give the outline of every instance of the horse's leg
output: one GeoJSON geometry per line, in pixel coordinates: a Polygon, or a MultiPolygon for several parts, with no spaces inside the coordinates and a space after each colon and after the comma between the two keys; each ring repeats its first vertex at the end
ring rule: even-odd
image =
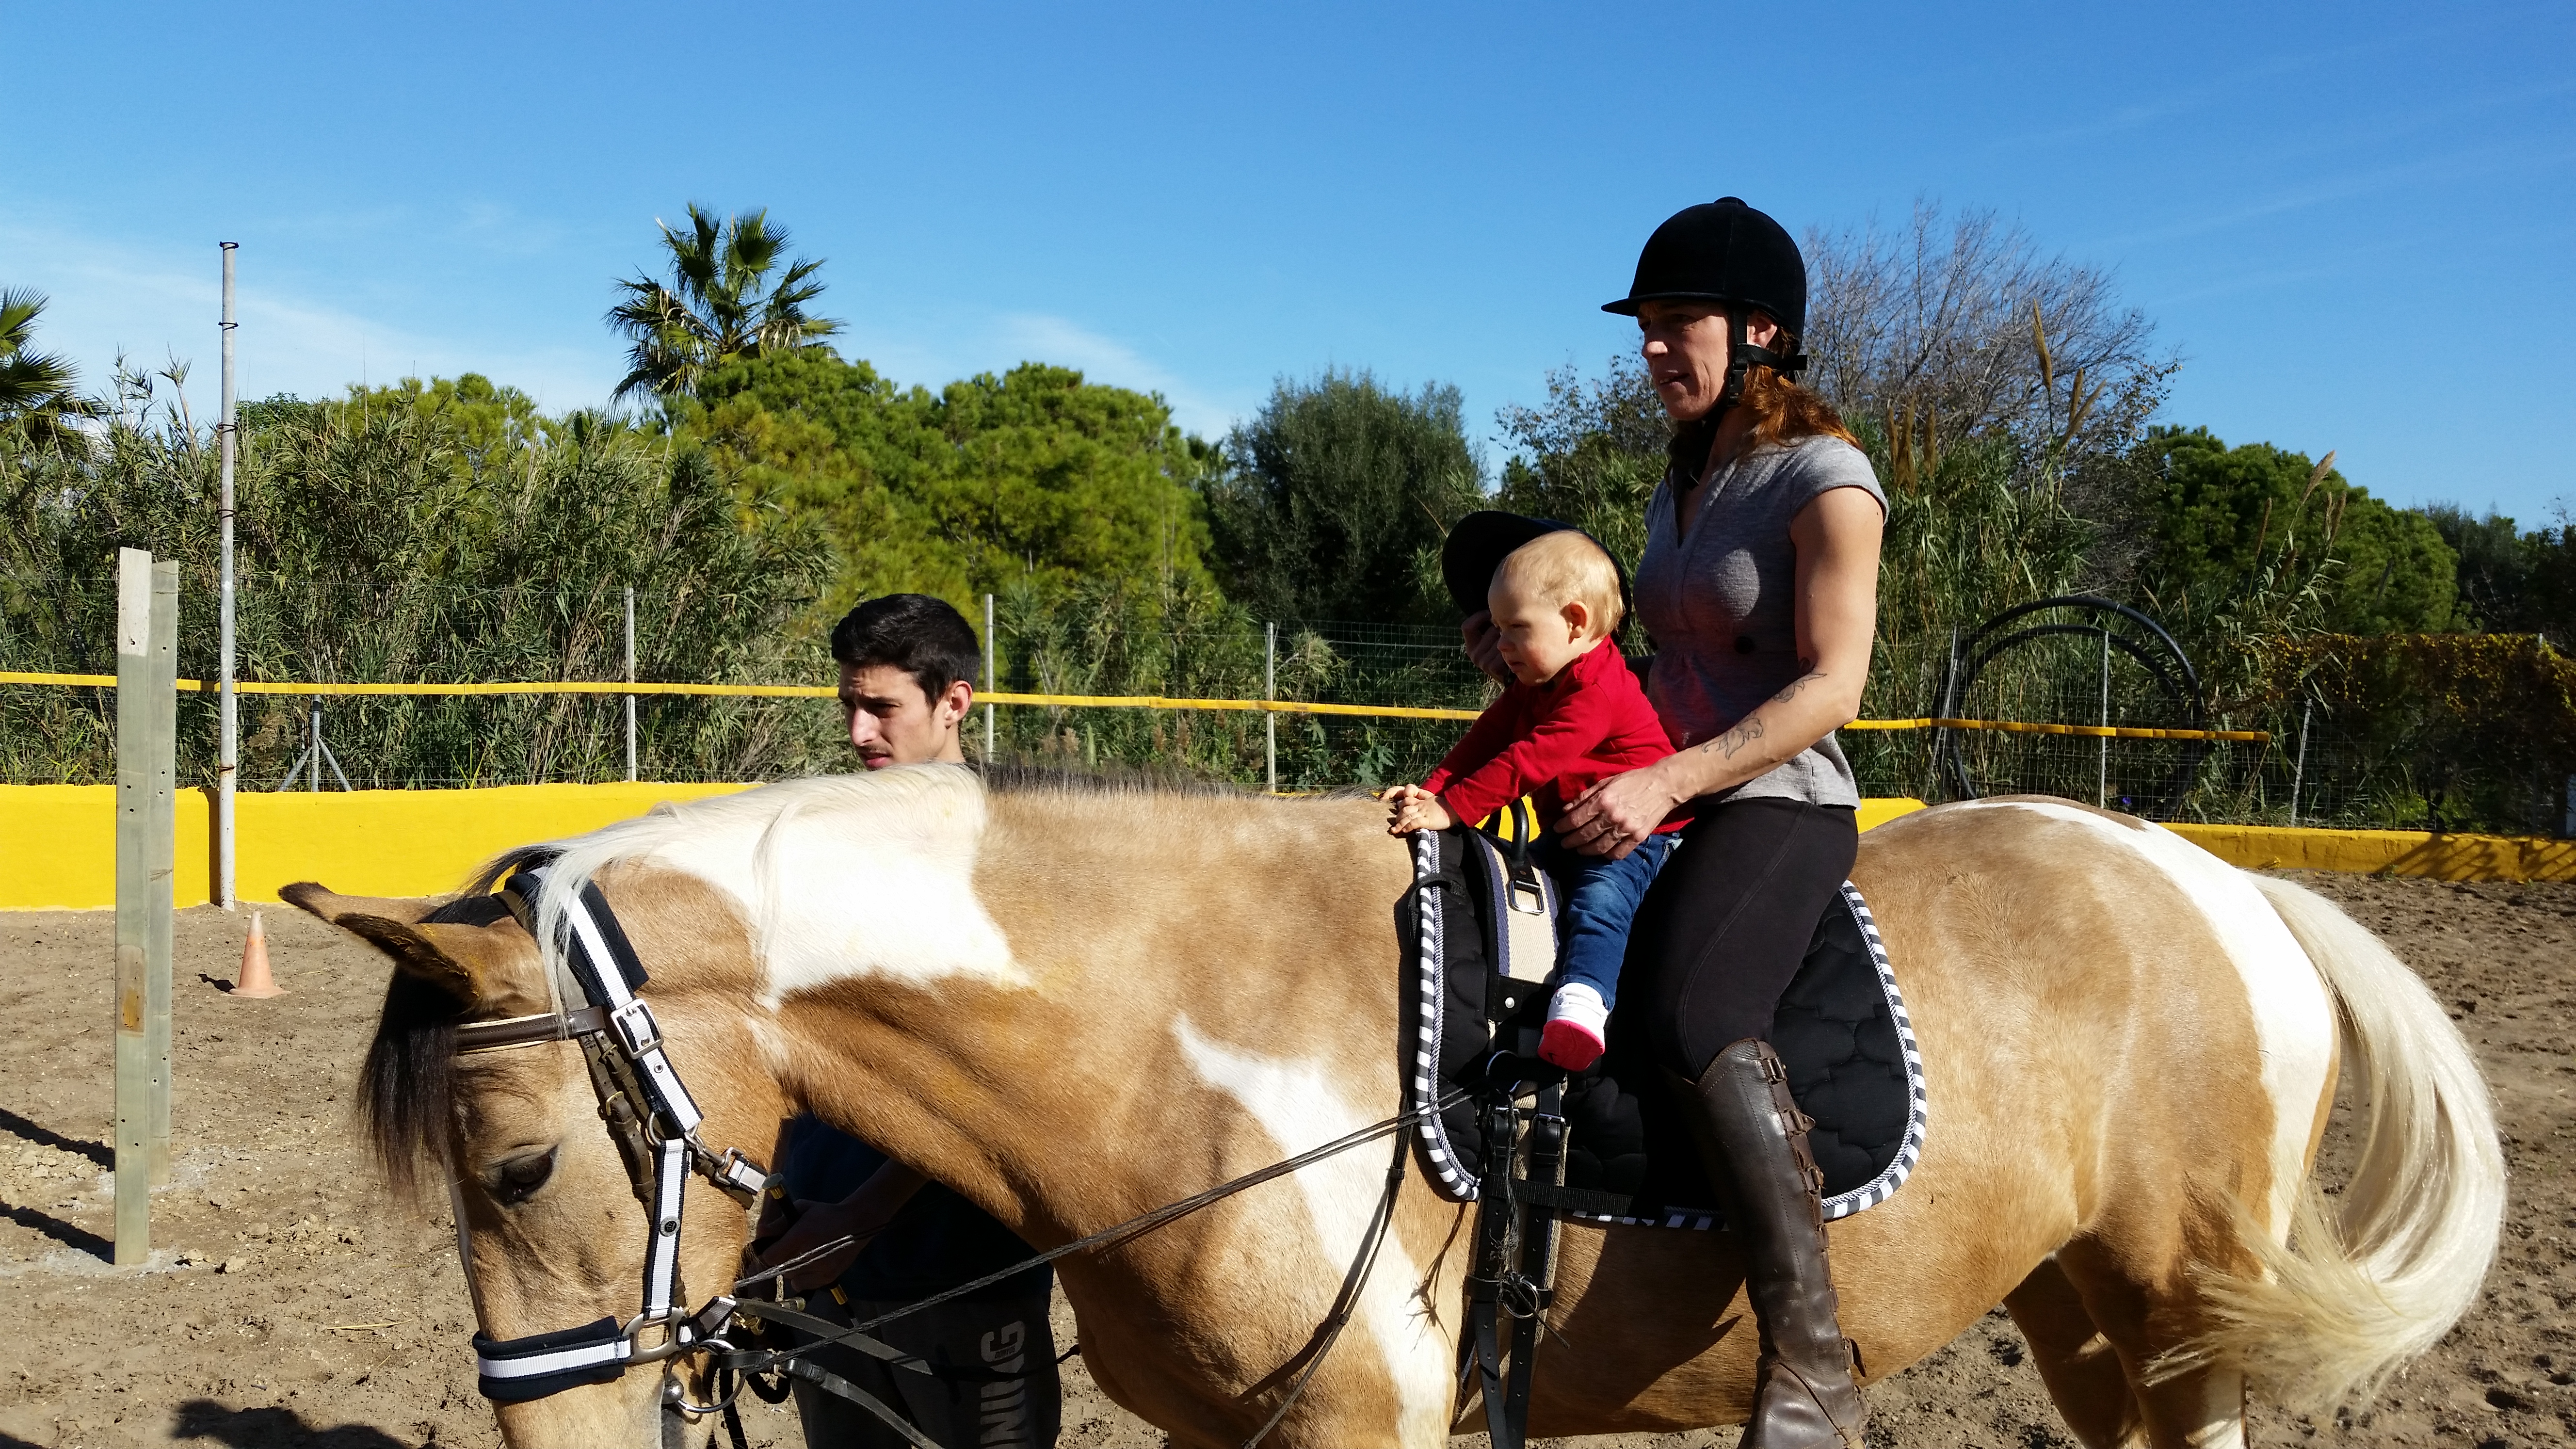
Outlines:
{"type": "Polygon", "coordinates": [[[2004,1301],[2007,1309],[2026,1340],[2036,1366],[2064,1422],[2087,1449],[2137,1449],[2146,1442],[2144,1419],[2119,1355],[2092,1318],[2074,1284],[2053,1257],[2042,1262],[2004,1301]]]}
{"type": "Polygon", "coordinates": [[[2056,1256],[2089,1318],[2116,1354],[2139,1411],[2150,1449],[2245,1449],[2245,1377],[2226,1365],[2200,1368],[2150,1380],[2150,1371],[2160,1356],[2188,1341],[2204,1322],[2201,1303],[2168,1234],[2126,1241],[2095,1235],[2070,1243],[2056,1256]],[[2153,1260],[2165,1265],[2155,1277],[2144,1277],[2131,1269],[2153,1260]]]}

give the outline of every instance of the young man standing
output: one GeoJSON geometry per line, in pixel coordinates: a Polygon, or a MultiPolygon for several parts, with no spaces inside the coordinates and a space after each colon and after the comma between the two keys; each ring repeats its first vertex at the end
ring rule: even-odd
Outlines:
{"type": "MultiPolygon", "coordinates": [[[[1032,1255],[1025,1242],[965,1200],[808,1115],[790,1124],[779,1177],[787,1196],[770,1198],[760,1229],[763,1262],[778,1263],[847,1234],[863,1243],[797,1274],[794,1281],[820,1315],[859,1322],[1008,1267],[1032,1255]]],[[[824,1349],[818,1362],[896,1409],[939,1445],[1050,1449],[1061,1425],[1060,1386],[1049,1322],[1052,1273],[1042,1265],[979,1293],[888,1322],[874,1335],[951,1373],[928,1375],[895,1368],[846,1348],[824,1349]]],[[[975,633],[954,607],[924,594],[898,594],[868,600],[839,621],[830,639],[852,746],[870,771],[897,764],[964,763],[959,729],[971,706],[980,653],[975,633]]],[[[814,1449],[894,1449],[907,1443],[866,1409],[799,1380],[793,1384],[806,1441],[814,1449]]]]}

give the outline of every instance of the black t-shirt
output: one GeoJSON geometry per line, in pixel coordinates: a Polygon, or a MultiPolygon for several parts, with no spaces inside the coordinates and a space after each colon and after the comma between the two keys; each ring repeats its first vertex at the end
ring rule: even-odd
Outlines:
{"type": "MultiPolygon", "coordinates": [[[[882,1301],[914,1299],[942,1292],[1033,1257],[1033,1250],[1005,1226],[935,1181],[923,1186],[841,1277],[840,1286],[854,1298],[882,1301]]],[[[791,1198],[834,1203],[854,1192],[889,1159],[882,1152],[806,1114],[793,1122],[781,1174],[791,1198]]],[[[995,1297],[1047,1292],[1052,1269],[1041,1265],[985,1291],[995,1297]]]]}

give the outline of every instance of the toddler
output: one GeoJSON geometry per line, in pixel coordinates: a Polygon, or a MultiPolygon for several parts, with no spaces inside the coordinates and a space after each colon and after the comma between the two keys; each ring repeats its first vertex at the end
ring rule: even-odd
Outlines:
{"type": "Polygon", "coordinates": [[[1653,763],[1673,753],[1667,734],[1617,647],[1604,647],[1622,617],[1617,567],[1600,545],[1578,530],[1545,533],[1506,556],[1494,573],[1486,601],[1513,681],[1421,786],[1397,785],[1383,797],[1391,803],[1391,835],[1477,821],[1528,794],[1550,834],[1540,844],[1541,859],[1565,887],[1558,972],[1539,1049],[1541,1058],[1568,1071],[1582,1071],[1601,1055],[1633,915],[1671,847],[1674,819],[1621,860],[1582,855],[1560,846],[1551,833],[1565,808],[1603,778],[1653,763]]]}

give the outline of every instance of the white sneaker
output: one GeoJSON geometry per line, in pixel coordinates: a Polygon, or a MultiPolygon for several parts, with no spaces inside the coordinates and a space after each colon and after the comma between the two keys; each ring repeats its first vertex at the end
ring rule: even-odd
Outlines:
{"type": "Polygon", "coordinates": [[[1581,1071],[1591,1066],[1604,1051],[1608,1010],[1596,988],[1584,983],[1571,982],[1559,987],[1552,997],[1539,1048],[1539,1058],[1566,1071],[1581,1071]]]}

